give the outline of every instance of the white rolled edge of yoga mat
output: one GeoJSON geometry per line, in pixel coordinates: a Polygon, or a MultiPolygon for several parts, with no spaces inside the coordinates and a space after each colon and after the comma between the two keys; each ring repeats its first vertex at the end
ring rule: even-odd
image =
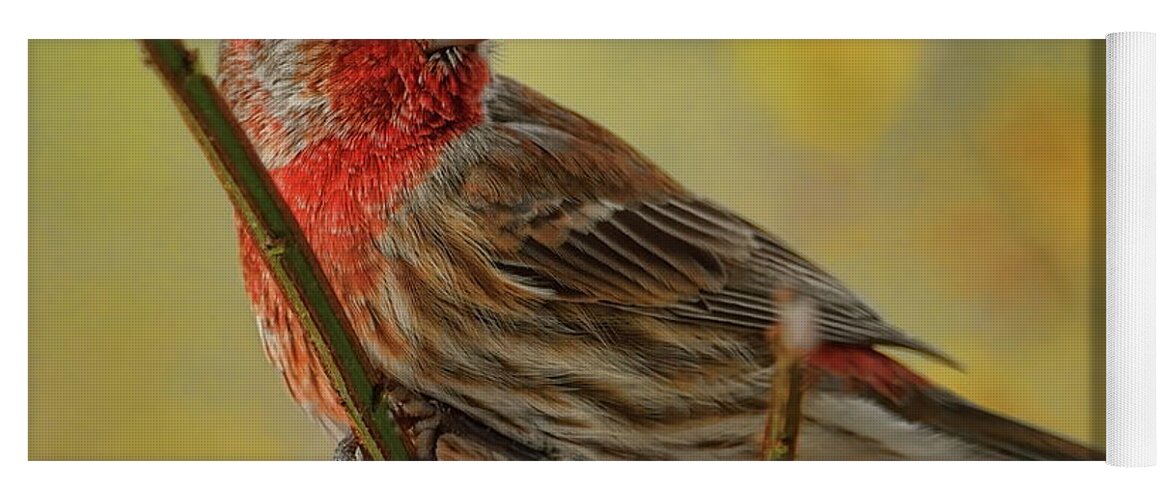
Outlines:
{"type": "Polygon", "coordinates": [[[1155,377],[1155,198],[1155,37],[1154,33],[1122,32],[1106,36],[1106,253],[1106,455],[1108,464],[1127,467],[1152,466],[1156,463],[1155,377]]]}

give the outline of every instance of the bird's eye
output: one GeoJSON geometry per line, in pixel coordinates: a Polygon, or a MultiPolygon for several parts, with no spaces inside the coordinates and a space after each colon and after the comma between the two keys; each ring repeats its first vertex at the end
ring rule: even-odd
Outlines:
{"type": "Polygon", "coordinates": [[[424,41],[423,46],[423,50],[428,55],[429,61],[440,63],[450,68],[454,68],[461,63],[485,41],[481,39],[434,39],[424,41]]]}

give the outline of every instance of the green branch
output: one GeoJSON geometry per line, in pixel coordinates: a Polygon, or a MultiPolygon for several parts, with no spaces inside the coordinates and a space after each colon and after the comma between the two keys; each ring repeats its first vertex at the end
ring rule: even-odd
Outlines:
{"type": "Polygon", "coordinates": [[[298,225],[260,160],[210,78],[197,70],[194,56],[179,41],[143,40],[142,44],[184,116],[185,120],[211,162],[216,174],[265,259],[268,266],[310,338],[334,388],[340,396],[353,424],[353,429],[366,458],[376,460],[410,458],[384,401],[371,363],[358,347],[360,343],[298,225]]]}

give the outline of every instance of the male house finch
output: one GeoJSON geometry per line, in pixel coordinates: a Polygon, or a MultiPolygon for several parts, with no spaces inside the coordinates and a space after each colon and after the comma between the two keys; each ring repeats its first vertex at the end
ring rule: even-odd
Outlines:
{"type": "MultiPolygon", "coordinates": [[[[612,133],[490,69],[485,44],[471,40],[393,41],[246,41],[226,41],[221,48],[220,87],[306,234],[366,351],[381,372],[417,398],[404,400],[422,418],[444,407],[514,445],[475,451],[473,433],[435,424],[410,436],[419,456],[440,458],[751,459],[760,454],[774,375],[780,363],[775,336],[807,374],[797,455],[800,459],[1102,459],[1101,453],[977,408],[875,350],[875,346],[896,346],[943,358],[939,352],[887,324],[840,283],[767,233],[713,202],[696,197],[612,133]]],[[[293,397],[340,438],[350,426],[345,411],[250,237],[240,231],[243,268],[267,355],[282,374],[293,397]]]]}

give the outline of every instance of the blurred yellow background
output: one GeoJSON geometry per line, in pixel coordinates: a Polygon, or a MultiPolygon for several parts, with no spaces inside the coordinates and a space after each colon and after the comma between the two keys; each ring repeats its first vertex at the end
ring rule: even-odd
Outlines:
{"type": "MultiPolygon", "coordinates": [[[[899,357],[960,394],[1001,412],[1102,448],[1104,444],[1103,370],[1104,280],[1104,44],[1102,40],[1052,41],[501,41],[495,67],[617,132],[685,184],[768,228],[847,283],[892,322],[955,355],[967,368],[961,373],[912,355],[899,357]]],[[[29,41],[29,186],[30,204],[29,459],[325,459],[335,445],[287,396],[278,374],[267,366],[242,285],[229,203],[164,90],[132,41],[29,41]]],[[[205,70],[214,71],[216,42],[196,41],[205,70]]]]}

